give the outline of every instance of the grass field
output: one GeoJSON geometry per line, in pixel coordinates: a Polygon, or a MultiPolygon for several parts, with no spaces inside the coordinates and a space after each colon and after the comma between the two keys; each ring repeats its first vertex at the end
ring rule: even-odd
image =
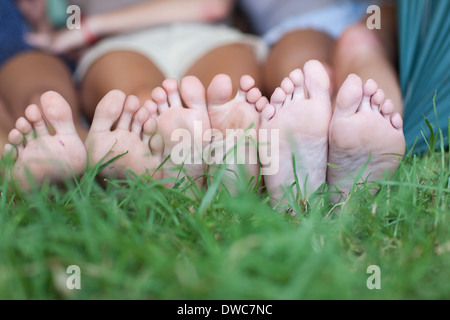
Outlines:
{"type": "Polygon", "coordinates": [[[0,201],[0,299],[399,299],[450,299],[450,207],[449,200],[450,156],[442,147],[440,151],[417,157],[407,157],[393,179],[379,183],[380,189],[374,197],[369,191],[374,185],[358,185],[345,202],[334,205],[328,201],[327,190],[313,200],[295,205],[302,213],[294,217],[270,206],[267,195],[261,195],[245,185],[239,185],[240,193],[233,198],[215,183],[207,191],[189,190],[194,196],[186,196],[186,190],[180,187],[170,190],[162,187],[162,181],[150,184],[146,179],[135,177],[126,181],[109,181],[104,189],[95,180],[96,169],[90,170],[81,181],[73,181],[64,191],[54,186],[44,186],[24,196],[8,191],[8,181],[2,183],[0,201]],[[67,290],[67,267],[78,265],[81,271],[81,290],[67,290]],[[381,272],[381,290],[368,290],[366,283],[370,275],[366,272],[370,265],[379,265],[381,272]]]}

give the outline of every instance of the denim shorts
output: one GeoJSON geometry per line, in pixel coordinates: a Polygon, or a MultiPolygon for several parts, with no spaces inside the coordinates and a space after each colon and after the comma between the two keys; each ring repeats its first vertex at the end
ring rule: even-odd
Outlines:
{"type": "Polygon", "coordinates": [[[29,28],[25,20],[19,11],[13,0],[2,0],[0,3],[0,67],[2,67],[4,63],[12,57],[20,53],[34,49],[25,42],[25,37],[29,29],[29,28]]]}

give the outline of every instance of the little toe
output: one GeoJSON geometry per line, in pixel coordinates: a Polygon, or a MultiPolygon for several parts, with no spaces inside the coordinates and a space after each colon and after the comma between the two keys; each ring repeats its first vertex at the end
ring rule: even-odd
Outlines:
{"type": "Polygon", "coordinates": [[[206,91],[203,85],[197,77],[192,76],[188,76],[182,79],[181,90],[181,94],[182,98],[186,105],[190,109],[194,109],[204,111],[206,112],[206,91]]]}
{"type": "Polygon", "coordinates": [[[169,103],[170,108],[182,108],[183,106],[179,91],[178,84],[177,80],[173,79],[168,79],[164,81],[162,85],[164,90],[166,91],[169,103]]]}
{"type": "Polygon", "coordinates": [[[4,157],[12,157],[12,160],[16,160],[18,155],[18,151],[17,150],[14,146],[10,144],[6,144],[3,149],[1,154],[3,158],[4,157]]]}
{"type": "Polygon", "coordinates": [[[271,120],[274,116],[276,112],[276,108],[271,104],[267,104],[265,108],[264,109],[261,114],[261,117],[264,123],[265,120],[266,122],[271,120]]]}
{"type": "Polygon", "coordinates": [[[54,129],[57,134],[76,134],[76,131],[73,119],[72,112],[71,108],[67,101],[59,94],[55,92],[52,91],[45,93],[41,96],[41,101],[43,112],[45,117],[54,129]]]}
{"type": "Polygon", "coordinates": [[[163,114],[169,110],[169,106],[168,99],[166,91],[162,88],[160,87],[156,87],[153,91],[151,95],[153,100],[157,106],[158,112],[159,114],[163,114]]]}
{"type": "Polygon", "coordinates": [[[208,107],[213,107],[222,106],[227,103],[232,99],[233,87],[231,79],[228,75],[222,74],[218,74],[220,75],[215,76],[212,81],[208,88],[207,93],[208,107]]]}
{"type": "Polygon", "coordinates": [[[116,123],[122,114],[126,98],[126,94],[123,92],[118,90],[114,90],[106,94],[104,98],[100,101],[96,109],[93,121],[91,127],[90,132],[99,132],[110,131],[115,123],[116,123]]]}
{"type": "Polygon", "coordinates": [[[335,116],[350,116],[356,113],[361,103],[363,96],[363,87],[361,78],[354,74],[350,74],[349,76],[342,85],[339,91],[337,96],[335,110],[334,112],[335,116]]]}
{"type": "Polygon", "coordinates": [[[143,127],[146,121],[150,118],[150,114],[148,110],[143,107],[139,109],[139,110],[135,115],[132,125],[132,132],[139,136],[140,136],[143,130],[143,127]]]}
{"type": "Polygon", "coordinates": [[[276,110],[278,110],[283,106],[284,102],[286,99],[286,94],[284,90],[280,88],[277,88],[274,92],[271,98],[270,103],[276,110]]]}
{"type": "Polygon", "coordinates": [[[323,64],[316,60],[311,60],[306,63],[304,67],[305,86],[310,99],[330,99],[330,79],[328,74],[323,64]]]}
{"type": "Polygon", "coordinates": [[[133,118],[136,113],[140,108],[140,99],[135,96],[129,96],[126,100],[125,102],[124,109],[120,118],[117,125],[117,129],[129,131],[131,127],[131,124],[133,120],[133,118]]]}
{"type": "Polygon", "coordinates": [[[37,136],[45,136],[49,134],[47,126],[44,119],[41,111],[38,107],[37,105],[30,105],[25,111],[25,116],[27,120],[31,123],[37,136]]]}

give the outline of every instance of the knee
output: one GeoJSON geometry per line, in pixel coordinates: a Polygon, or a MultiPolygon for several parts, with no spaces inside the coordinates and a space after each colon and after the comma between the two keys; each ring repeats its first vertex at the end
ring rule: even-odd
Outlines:
{"type": "Polygon", "coordinates": [[[361,57],[367,56],[374,52],[378,52],[383,51],[383,47],[379,38],[373,30],[369,30],[364,24],[357,24],[346,29],[337,41],[334,53],[334,59],[340,63],[352,62],[361,57]]]}

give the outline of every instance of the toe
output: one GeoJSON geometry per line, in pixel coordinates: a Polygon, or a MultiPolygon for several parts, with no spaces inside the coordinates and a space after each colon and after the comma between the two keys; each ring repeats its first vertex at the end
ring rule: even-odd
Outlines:
{"type": "Polygon", "coordinates": [[[270,104],[277,110],[281,108],[283,106],[284,102],[286,99],[286,94],[284,90],[280,88],[277,88],[274,92],[271,98],[270,104]]]}
{"type": "Polygon", "coordinates": [[[264,96],[262,96],[256,103],[255,105],[258,112],[262,112],[269,102],[267,98],[264,96]]]}
{"type": "Polygon", "coordinates": [[[168,79],[163,82],[163,89],[166,91],[169,103],[169,107],[174,108],[181,108],[183,107],[182,102],[179,91],[178,84],[177,80],[173,79],[168,79]]]}
{"type": "Polygon", "coordinates": [[[364,86],[362,104],[361,102],[360,110],[372,110],[371,102],[372,98],[372,96],[376,93],[378,89],[378,85],[375,81],[370,79],[371,80],[368,80],[364,86]]]}
{"type": "Polygon", "coordinates": [[[22,133],[17,129],[14,129],[9,133],[8,138],[9,143],[17,147],[18,146],[24,143],[24,137],[22,133]]]}
{"type": "Polygon", "coordinates": [[[262,94],[260,90],[258,88],[254,88],[250,90],[247,95],[247,101],[251,104],[255,104],[262,98],[262,94]]]}
{"type": "Polygon", "coordinates": [[[2,157],[12,157],[12,161],[13,160],[17,159],[18,153],[17,149],[12,145],[10,144],[6,144],[3,149],[2,152],[2,157]]]}
{"type": "Polygon", "coordinates": [[[373,111],[377,112],[381,112],[381,106],[385,99],[385,94],[383,90],[379,89],[378,89],[371,99],[371,106],[373,111]]]}
{"type": "Polygon", "coordinates": [[[239,99],[242,101],[246,101],[246,96],[249,91],[256,85],[255,81],[252,77],[248,75],[245,75],[241,77],[240,82],[240,87],[237,94],[237,99],[239,99]]]}
{"type": "Polygon", "coordinates": [[[57,134],[76,134],[76,131],[73,119],[72,112],[71,108],[67,101],[59,94],[51,91],[46,93],[41,96],[41,101],[43,112],[46,118],[53,128],[57,134]]]}
{"type": "Polygon", "coordinates": [[[311,60],[306,63],[304,67],[305,76],[305,85],[310,98],[313,99],[330,99],[330,79],[328,74],[323,64],[316,60],[311,60]]]}
{"type": "Polygon", "coordinates": [[[136,113],[140,108],[140,100],[135,96],[129,96],[126,100],[124,105],[124,109],[117,125],[117,129],[129,131],[131,127],[131,124],[133,120],[133,118],[136,113]]]}
{"type": "Polygon", "coordinates": [[[154,134],[151,139],[149,144],[150,150],[153,155],[158,155],[162,156],[164,151],[164,141],[162,135],[158,133],[154,134]]]}
{"type": "Polygon", "coordinates": [[[31,124],[23,117],[20,117],[16,122],[16,129],[20,131],[25,137],[25,138],[27,141],[32,139],[34,138],[33,133],[33,129],[31,124]]]}
{"type": "Polygon", "coordinates": [[[154,118],[150,118],[144,123],[143,128],[143,142],[148,146],[153,135],[155,135],[157,132],[158,127],[157,122],[154,118]]]}
{"type": "Polygon", "coordinates": [[[38,107],[37,105],[30,105],[25,111],[25,116],[27,120],[31,123],[37,136],[44,136],[49,134],[47,126],[44,119],[41,111],[38,107]]]}
{"type": "Polygon", "coordinates": [[[381,106],[381,112],[383,116],[384,116],[386,120],[390,120],[392,115],[394,112],[394,105],[392,101],[393,100],[386,100],[381,106]]]}
{"type": "Polygon", "coordinates": [[[295,88],[295,87],[291,79],[290,78],[286,78],[282,81],[281,85],[281,89],[285,92],[286,96],[286,98],[284,102],[284,106],[285,105],[292,101],[293,95],[295,88]]]}
{"type": "Polygon", "coordinates": [[[146,100],[144,103],[143,107],[149,112],[149,116],[152,118],[156,118],[157,116],[158,108],[155,102],[150,100],[146,100]]]}
{"type": "Polygon", "coordinates": [[[106,95],[99,103],[96,109],[93,121],[91,127],[90,132],[99,132],[110,131],[115,123],[116,123],[122,114],[126,98],[126,94],[124,92],[117,90],[113,90],[106,95]]]}
{"type": "Polygon", "coordinates": [[[403,128],[403,120],[400,114],[396,113],[391,118],[391,123],[394,128],[398,130],[402,130],[403,128]]]}
{"type": "Polygon", "coordinates": [[[295,86],[293,96],[293,100],[297,101],[305,99],[306,95],[305,94],[305,89],[303,72],[299,69],[297,69],[290,73],[289,77],[292,82],[295,86]]]}
{"type": "Polygon", "coordinates": [[[335,116],[349,116],[355,114],[359,107],[361,103],[363,96],[362,79],[356,75],[351,74],[345,81],[341,87],[337,95],[335,111],[334,112],[335,116]]]}
{"type": "Polygon", "coordinates": [[[168,99],[166,91],[163,88],[159,87],[155,89],[154,89],[151,96],[153,100],[157,106],[158,114],[162,114],[169,110],[169,106],[168,99]]]}
{"type": "Polygon", "coordinates": [[[181,86],[181,94],[182,98],[186,105],[190,109],[202,110],[206,111],[206,93],[205,89],[203,85],[198,78],[192,76],[188,76],[183,78],[181,86]]]}
{"type": "Polygon", "coordinates": [[[265,108],[264,109],[261,114],[261,119],[262,117],[263,122],[266,121],[270,121],[274,116],[276,112],[276,108],[271,104],[267,104],[265,108]]]}
{"type": "Polygon", "coordinates": [[[208,88],[207,93],[208,107],[213,107],[222,106],[227,103],[232,99],[233,87],[231,79],[228,75],[222,74],[218,74],[220,75],[215,76],[212,81],[208,88]]]}
{"type": "Polygon", "coordinates": [[[24,147],[24,144],[25,140],[23,135],[18,129],[14,129],[9,133],[8,138],[8,140],[10,145],[15,147],[16,151],[19,153],[21,153],[24,147]]]}
{"type": "Polygon", "coordinates": [[[135,115],[132,125],[132,132],[139,136],[140,136],[143,130],[143,127],[146,121],[149,120],[150,115],[149,111],[145,108],[144,107],[139,109],[139,110],[135,115]]]}

